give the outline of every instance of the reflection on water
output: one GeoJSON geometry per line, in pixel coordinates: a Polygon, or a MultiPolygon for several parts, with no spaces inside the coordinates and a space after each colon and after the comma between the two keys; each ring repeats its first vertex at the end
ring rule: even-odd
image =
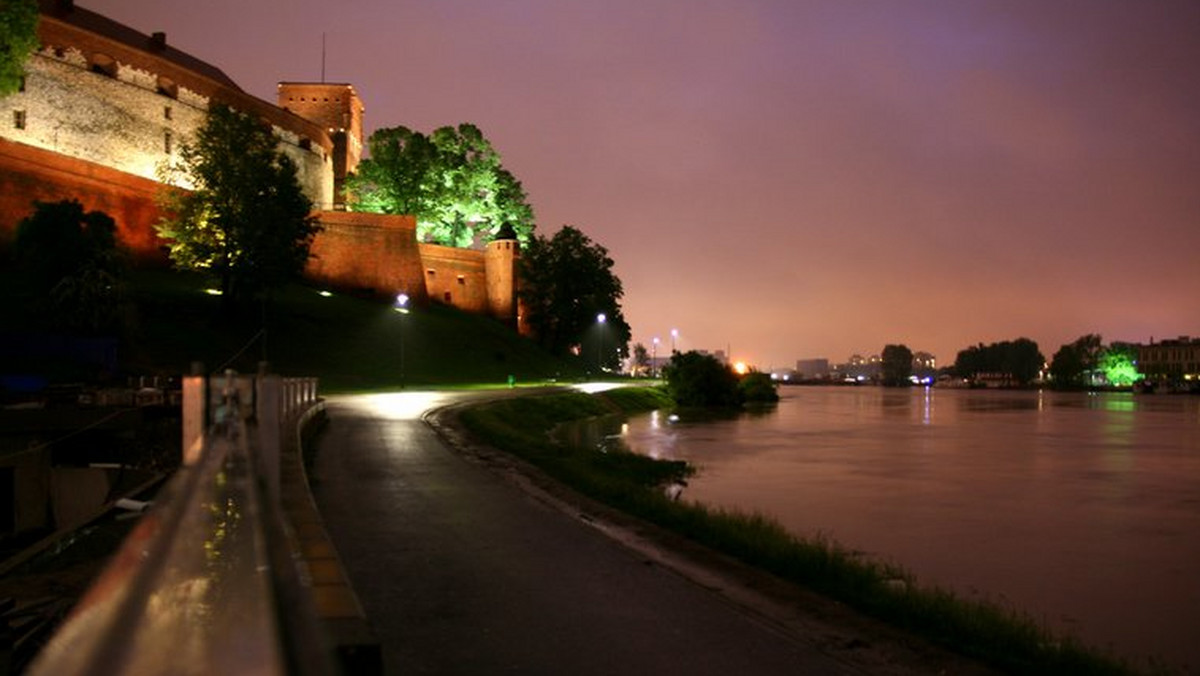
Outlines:
{"type": "Polygon", "coordinates": [[[700,468],[683,495],[687,499],[770,514],[800,534],[829,533],[843,544],[904,565],[926,581],[1013,604],[1057,628],[1075,632],[1087,641],[1132,655],[1160,655],[1172,663],[1200,665],[1200,647],[1193,641],[1200,613],[1200,398],[1073,393],[859,388],[785,388],[779,406],[758,415],[698,419],[687,414],[670,423],[661,412],[608,422],[599,437],[619,441],[634,451],[666,459],[685,459],[700,468]]]}

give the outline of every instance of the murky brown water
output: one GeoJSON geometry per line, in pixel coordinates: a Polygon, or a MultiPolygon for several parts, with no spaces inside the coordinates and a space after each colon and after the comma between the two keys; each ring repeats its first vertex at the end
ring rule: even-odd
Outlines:
{"type": "Polygon", "coordinates": [[[683,494],[688,499],[769,514],[798,534],[827,533],[842,544],[903,565],[924,581],[1008,603],[1057,628],[1130,657],[1157,655],[1170,664],[1200,669],[1200,404],[1196,397],[865,388],[785,388],[781,404],[770,413],[714,420],[670,422],[660,413],[631,418],[620,434],[629,448],[652,456],[687,459],[701,468],[683,494]]]}

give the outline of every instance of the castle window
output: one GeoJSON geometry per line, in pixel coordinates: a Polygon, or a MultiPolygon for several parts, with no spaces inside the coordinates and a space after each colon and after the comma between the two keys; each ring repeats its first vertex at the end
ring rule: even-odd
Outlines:
{"type": "Polygon", "coordinates": [[[431,276],[435,275],[435,270],[433,269],[427,269],[427,275],[431,276]]]}
{"type": "Polygon", "coordinates": [[[164,152],[168,154],[172,152],[172,132],[168,130],[164,132],[164,152]]]}
{"type": "Polygon", "coordinates": [[[465,278],[463,275],[459,275],[458,274],[457,279],[458,284],[463,285],[465,285],[465,278]]]}
{"type": "Polygon", "coordinates": [[[15,129],[22,130],[26,128],[26,111],[22,110],[13,110],[13,124],[15,129]]]}
{"type": "Polygon", "coordinates": [[[166,106],[164,109],[164,119],[168,120],[172,120],[172,110],[170,106],[166,106]]]}
{"type": "Polygon", "coordinates": [[[448,291],[444,293],[444,302],[448,304],[452,303],[452,298],[451,293],[448,291]]]}
{"type": "Polygon", "coordinates": [[[19,79],[18,92],[24,92],[26,89],[26,78],[23,74],[19,79]]]}

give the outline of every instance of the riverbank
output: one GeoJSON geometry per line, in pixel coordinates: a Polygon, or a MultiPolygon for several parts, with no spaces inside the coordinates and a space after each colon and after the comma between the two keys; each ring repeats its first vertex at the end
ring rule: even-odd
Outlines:
{"type": "MultiPolygon", "coordinates": [[[[672,546],[708,550],[766,574],[798,593],[815,593],[889,624],[889,632],[920,637],[944,649],[1012,673],[1133,674],[1133,669],[1121,662],[1087,649],[1074,641],[1058,638],[1018,611],[959,597],[941,589],[919,586],[905,570],[864,558],[828,540],[797,538],[772,521],[760,516],[708,509],[696,504],[672,500],[661,488],[663,484],[686,477],[687,468],[675,463],[656,468],[645,466],[651,459],[620,452],[600,453],[553,442],[547,433],[562,422],[600,415],[666,408],[671,404],[660,393],[647,389],[627,389],[592,395],[563,393],[494,402],[459,412],[464,429],[578,492],[671,533],[672,546]]],[[[901,645],[917,639],[899,639],[901,645]]]]}

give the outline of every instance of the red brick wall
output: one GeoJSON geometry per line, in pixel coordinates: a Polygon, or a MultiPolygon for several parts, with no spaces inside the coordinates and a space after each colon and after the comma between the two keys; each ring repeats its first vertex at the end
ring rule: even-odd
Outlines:
{"type": "Polygon", "coordinates": [[[153,181],[84,161],[0,139],[0,232],[6,240],[11,239],[18,223],[32,212],[34,201],[56,201],[75,198],[88,210],[104,211],[116,221],[119,240],[132,250],[137,258],[144,261],[165,261],[160,241],[153,227],[160,215],[153,198],[160,185],[153,181]]]}
{"type": "Polygon", "coordinates": [[[382,296],[405,292],[417,302],[424,302],[426,297],[422,268],[415,235],[415,220],[411,216],[329,211],[317,214],[324,230],[313,241],[312,255],[304,275],[311,280],[348,290],[366,290],[382,296]]]}
{"type": "Polygon", "coordinates": [[[483,252],[423,243],[418,244],[424,272],[425,286],[431,300],[454,306],[466,312],[488,313],[488,297],[483,252]]]}

